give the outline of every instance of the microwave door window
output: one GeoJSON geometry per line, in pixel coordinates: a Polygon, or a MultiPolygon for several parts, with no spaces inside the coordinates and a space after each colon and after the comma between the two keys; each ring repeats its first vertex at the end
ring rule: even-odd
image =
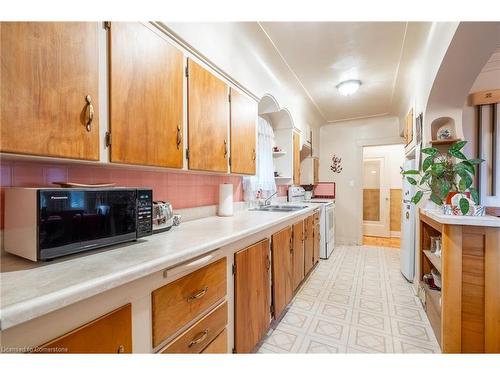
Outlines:
{"type": "Polygon", "coordinates": [[[42,192],[40,202],[40,248],[42,249],[58,247],[73,243],[83,242],[135,232],[135,191],[123,190],[125,191],[56,191],[42,192]]]}

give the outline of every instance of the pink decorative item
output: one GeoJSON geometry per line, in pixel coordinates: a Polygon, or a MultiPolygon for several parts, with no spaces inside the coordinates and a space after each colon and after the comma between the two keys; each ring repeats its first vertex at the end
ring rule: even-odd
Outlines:
{"type": "Polygon", "coordinates": [[[314,187],[313,194],[315,198],[335,199],[335,183],[333,182],[320,182],[314,187]]]}

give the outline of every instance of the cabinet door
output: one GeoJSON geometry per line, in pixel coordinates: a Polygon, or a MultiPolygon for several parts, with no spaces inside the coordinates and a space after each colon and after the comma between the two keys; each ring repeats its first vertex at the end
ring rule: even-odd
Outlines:
{"type": "Polygon", "coordinates": [[[293,265],[293,281],[292,290],[295,291],[303,279],[304,277],[304,221],[300,221],[293,225],[293,257],[292,261],[293,265]]]}
{"type": "Polygon", "coordinates": [[[257,103],[253,100],[247,97],[236,90],[231,89],[230,115],[231,139],[231,172],[236,173],[252,175],[256,173],[256,134],[257,112],[257,103]]]}
{"type": "Polygon", "coordinates": [[[296,132],[294,130],[293,135],[293,180],[295,185],[300,185],[300,135],[296,132]]]}
{"type": "Polygon", "coordinates": [[[275,234],[272,235],[272,282],[274,313],[274,318],[278,319],[290,301],[293,293],[292,288],[292,254],[291,231],[291,227],[288,227],[275,234]]]}
{"type": "Polygon", "coordinates": [[[312,214],[304,220],[305,224],[305,230],[304,228],[305,233],[304,252],[304,264],[305,274],[307,275],[312,268],[313,264],[314,250],[314,239],[313,235],[314,225],[313,221],[314,221],[312,214]]]}
{"type": "Polygon", "coordinates": [[[320,245],[320,226],[321,225],[318,224],[314,225],[313,234],[314,241],[313,242],[313,265],[317,263],[319,261],[320,245]]]}
{"type": "Polygon", "coordinates": [[[228,88],[226,84],[207,70],[190,59],[188,65],[188,139],[189,157],[188,161],[189,169],[222,172],[228,172],[228,155],[229,111],[228,88]]]}
{"type": "Polygon", "coordinates": [[[4,152],[92,160],[99,160],[98,77],[98,44],[97,39],[98,23],[90,22],[2,22],[0,26],[1,62],[1,76],[0,150],[4,152]]]}
{"type": "Polygon", "coordinates": [[[236,270],[234,278],[235,286],[235,335],[234,340],[236,353],[251,353],[258,342],[262,340],[269,327],[270,321],[270,273],[269,240],[266,239],[235,254],[235,262],[236,270]]]}
{"type": "Polygon", "coordinates": [[[41,351],[41,353],[62,353],[85,354],[102,354],[125,353],[132,353],[132,336],[131,313],[131,305],[128,304],[103,316],[52,341],[40,346],[43,348],[63,349],[67,350],[63,352],[55,351],[41,351]]]}
{"type": "Polygon", "coordinates": [[[138,22],[112,22],[109,34],[110,81],[110,126],[112,137],[110,158],[112,162],[179,168],[183,167],[183,144],[182,140],[183,124],[183,54],[162,36],[138,22]]]}

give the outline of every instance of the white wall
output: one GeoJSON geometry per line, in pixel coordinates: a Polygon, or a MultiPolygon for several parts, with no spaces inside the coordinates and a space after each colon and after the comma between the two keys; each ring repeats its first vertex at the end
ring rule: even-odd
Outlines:
{"type": "Polygon", "coordinates": [[[303,134],[309,134],[309,129],[313,130],[313,148],[318,148],[318,133],[319,125],[325,122],[319,112],[307,97],[304,91],[297,80],[283,61],[257,22],[240,22],[198,23],[188,22],[186,23],[164,23],[168,27],[222,70],[245,87],[255,95],[261,98],[266,94],[271,94],[276,100],[281,108],[286,108],[290,111],[295,127],[301,130],[303,134]]]}
{"type": "Polygon", "coordinates": [[[374,157],[385,156],[387,164],[386,166],[389,170],[389,189],[402,189],[402,176],[400,172],[400,167],[402,167],[405,159],[404,152],[404,145],[400,144],[395,145],[375,146],[363,147],[363,156],[365,159],[374,157]]]}
{"type": "Polygon", "coordinates": [[[323,125],[320,130],[320,168],[319,175],[321,181],[336,181],[336,244],[361,244],[362,238],[362,219],[363,157],[363,146],[402,143],[399,134],[399,123],[397,117],[377,117],[365,119],[323,125]],[[339,174],[335,174],[330,171],[331,159],[334,154],[342,159],[343,171],[339,174]]]}

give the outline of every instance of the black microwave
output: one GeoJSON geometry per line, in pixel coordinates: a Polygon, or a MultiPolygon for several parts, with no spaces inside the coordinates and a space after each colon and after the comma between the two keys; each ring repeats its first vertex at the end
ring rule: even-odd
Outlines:
{"type": "Polygon", "coordinates": [[[4,251],[35,261],[52,259],[62,256],[90,250],[128,241],[152,234],[152,190],[132,188],[81,189],[69,188],[48,189],[26,188],[7,188],[5,195],[4,251]]]}

